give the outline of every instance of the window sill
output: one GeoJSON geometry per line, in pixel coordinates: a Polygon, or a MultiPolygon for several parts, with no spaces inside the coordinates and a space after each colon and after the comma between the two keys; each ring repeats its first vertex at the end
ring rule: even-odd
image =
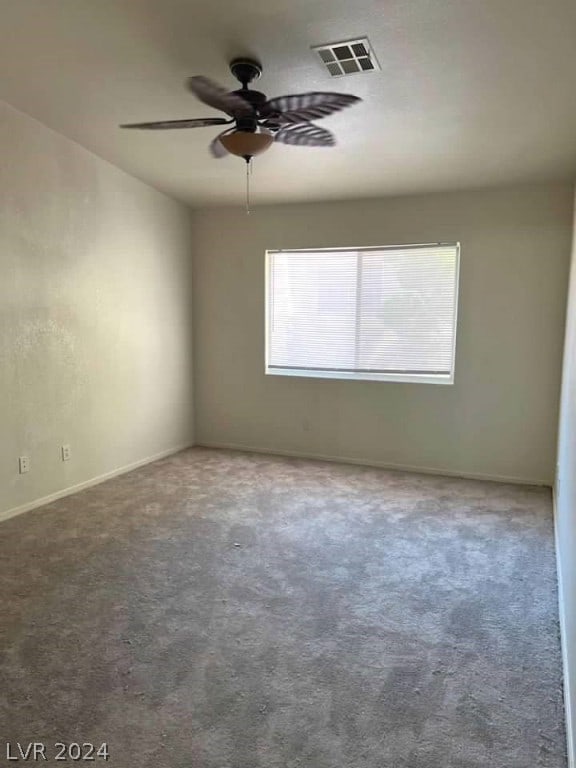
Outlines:
{"type": "Polygon", "coordinates": [[[265,371],[266,375],[295,377],[300,378],[317,378],[339,380],[364,381],[374,381],[400,383],[412,383],[446,385],[454,385],[454,375],[434,374],[387,374],[363,372],[364,373],[350,373],[338,371],[328,371],[298,370],[278,368],[273,369],[267,368],[265,371]]]}

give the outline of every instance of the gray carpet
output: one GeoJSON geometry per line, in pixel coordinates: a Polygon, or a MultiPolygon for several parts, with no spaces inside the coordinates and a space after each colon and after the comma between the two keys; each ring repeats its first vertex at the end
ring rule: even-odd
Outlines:
{"type": "Polygon", "coordinates": [[[549,490],[195,448],[0,524],[1,599],[0,739],[13,742],[45,741],[50,764],[55,741],[109,743],[108,765],[127,768],[561,768],[566,767],[551,500],[549,490]]]}

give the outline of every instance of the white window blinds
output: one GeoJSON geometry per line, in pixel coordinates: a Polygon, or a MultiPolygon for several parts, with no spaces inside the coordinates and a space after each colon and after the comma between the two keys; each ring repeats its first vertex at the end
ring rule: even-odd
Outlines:
{"type": "Polygon", "coordinates": [[[268,252],[267,319],[267,372],[275,374],[406,380],[430,379],[449,384],[453,379],[456,321],[459,245],[434,245],[375,248],[268,252]]]}

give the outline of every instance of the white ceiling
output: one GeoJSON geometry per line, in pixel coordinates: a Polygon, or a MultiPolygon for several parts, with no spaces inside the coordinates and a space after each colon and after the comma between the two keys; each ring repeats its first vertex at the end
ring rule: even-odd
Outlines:
{"type": "Polygon", "coordinates": [[[336,133],[339,145],[333,149],[277,145],[254,162],[253,196],[256,201],[294,201],[364,197],[463,188],[576,176],[576,3],[572,0],[236,0],[0,0],[0,97],[134,175],[180,199],[199,205],[241,202],[244,194],[244,163],[239,158],[211,159],[206,147],[218,128],[157,132],[129,132],[118,129],[118,123],[219,115],[196,101],[182,86],[187,75],[204,74],[232,89],[239,86],[228,73],[228,60],[247,53],[261,59],[265,74],[254,86],[271,96],[310,90],[339,90],[360,95],[365,101],[321,122],[336,133]],[[309,46],[368,35],[381,65],[381,71],[331,80],[309,46]]]}

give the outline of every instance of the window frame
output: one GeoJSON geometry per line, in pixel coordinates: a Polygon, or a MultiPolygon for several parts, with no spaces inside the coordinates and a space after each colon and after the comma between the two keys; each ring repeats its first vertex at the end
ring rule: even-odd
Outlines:
{"type": "Polygon", "coordinates": [[[446,385],[453,385],[455,381],[455,372],[458,323],[459,289],[461,245],[459,241],[447,242],[423,243],[416,244],[375,246],[347,246],[341,247],[266,249],[265,257],[265,375],[304,378],[317,378],[344,381],[368,381],[446,385]],[[322,370],[305,368],[300,369],[288,368],[269,368],[270,350],[270,319],[272,304],[271,277],[271,261],[274,254],[282,253],[359,252],[368,252],[372,251],[420,249],[439,246],[453,247],[455,251],[454,296],[453,326],[454,330],[450,370],[450,374],[381,373],[383,372],[322,370]]]}

